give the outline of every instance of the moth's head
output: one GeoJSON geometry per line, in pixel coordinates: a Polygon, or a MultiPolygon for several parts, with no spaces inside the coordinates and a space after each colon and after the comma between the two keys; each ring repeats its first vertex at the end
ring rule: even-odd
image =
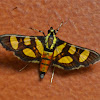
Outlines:
{"type": "Polygon", "coordinates": [[[53,35],[51,36],[56,35],[56,33],[54,29],[52,28],[54,27],[50,27],[50,30],[48,30],[48,34],[53,35]]]}

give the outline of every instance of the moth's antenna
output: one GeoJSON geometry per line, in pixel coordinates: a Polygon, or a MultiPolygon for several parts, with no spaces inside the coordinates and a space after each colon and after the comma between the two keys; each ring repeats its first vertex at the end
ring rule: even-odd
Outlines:
{"type": "MultiPolygon", "coordinates": [[[[46,21],[50,29],[50,25],[48,21],[48,20],[46,21]]],[[[49,19],[50,19],[50,18],[49,17],[49,19]]]]}
{"type": "Polygon", "coordinates": [[[54,76],[55,66],[53,69],[51,80],[51,84],[54,76]]]}
{"type": "Polygon", "coordinates": [[[48,25],[50,28],[49,22],[48,25]]]}
{"type": "Polygon", "coordinates": [[[35,30],[39,32],[43,33],[44,37],[45,35],[45,33],[43,31],[36,29],[30,27],[31,30],[35,30]]]}
{"type": "Polygon", "coordinates": [[[59,25],[58,30],[57,28],[55,33],[57,33],[63,24],[64,23],[65,25],[67,22],[66,20],[65,24],[64,22],[61,22],[60,27],[59,25]]]}
{"type": "Polygon", "coordinates": [[[57,30],[56,28],[56,34],[58,32],[60,28],[63,24],[63,22],[61,22],[60,26],[59,26],[57,30]]]}
{"type": "Polygon", "coordinates": [[[28,62],[28,64],[24,66],[24,67],[19,70],[20,73],[23,69],[25,69],[29,64],[28,62]]]}

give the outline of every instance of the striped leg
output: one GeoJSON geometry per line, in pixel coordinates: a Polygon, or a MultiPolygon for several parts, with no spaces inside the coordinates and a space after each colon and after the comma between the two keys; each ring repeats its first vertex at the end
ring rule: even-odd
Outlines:
{"type": "Polygon", "coordinates": [[[23,68],[22,68],[18,71],[20,72],[28,66],[30,64],[25,65],[23,68]]]}
{"type": "Polygon", "coordinates": [[[54,76],[55,66],[53,69],[51,80],[51,84],[54,76]]]}

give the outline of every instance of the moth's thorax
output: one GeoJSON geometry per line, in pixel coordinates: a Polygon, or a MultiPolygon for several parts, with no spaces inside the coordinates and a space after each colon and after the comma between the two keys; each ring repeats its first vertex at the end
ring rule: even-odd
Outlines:
{"type": "Polygon", "coordinates": [[[50,50],[54,49],[57,39],[54,32],[49,32],[47,36],[45,38],[45,47],[50,50]]]}

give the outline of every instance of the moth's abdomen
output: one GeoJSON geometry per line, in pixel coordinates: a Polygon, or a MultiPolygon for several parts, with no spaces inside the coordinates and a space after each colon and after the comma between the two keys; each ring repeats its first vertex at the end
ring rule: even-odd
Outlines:
{"type": "Polygon", "coordinates": [[[44,51],[43,54],[42,59],[40,65],[40,78],[43,78],[48,69],[51,64],[53,53],[53,52],[44,51]]]}

